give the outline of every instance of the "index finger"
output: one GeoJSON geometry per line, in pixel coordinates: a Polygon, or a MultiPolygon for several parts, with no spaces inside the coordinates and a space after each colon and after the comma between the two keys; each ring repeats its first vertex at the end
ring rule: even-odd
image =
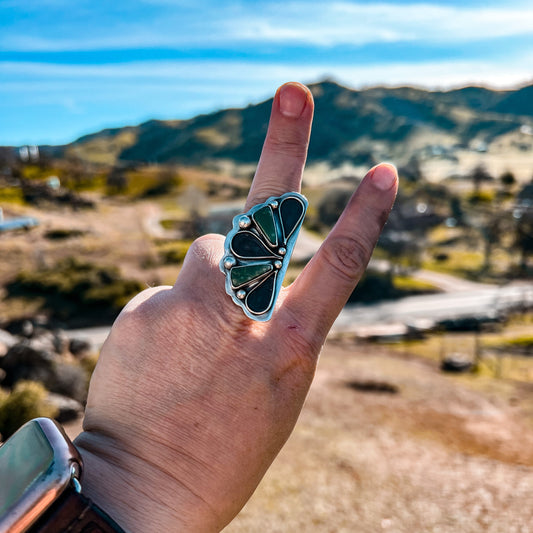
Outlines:
{"type": "Polygon", "coordinates": [[[258,166],[251,186],[246,204],[245,211],[273,196],[279,196],[286,192],[293,191],[299,192],[304,167],[306,159],[314,108],[312,94],[306,86],[296,82],[290,82],[281,86],[277,91],[273,101],[269,125],[258,166]]]}

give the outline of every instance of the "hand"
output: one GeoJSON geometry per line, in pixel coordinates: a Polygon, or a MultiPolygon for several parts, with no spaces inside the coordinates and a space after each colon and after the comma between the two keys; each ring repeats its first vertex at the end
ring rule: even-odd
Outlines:
{"type": "MultiPolygon", "coordinates": [[[[75,442],[85,462],[84,492],[129,532],[209,532],[221,530],[241,510],[292,431],[313,378],[318,356],[330,327],[361,276],[394,201],[397,187],[396,171],[391,165],[378,165],[367,174],[325,242],[294,283],[281,291],[273,316],[269,322],[250,321],[224,291],[224,277],[219,270],[225,237],[211,234],[198,239],[190,248],[175,286],[147,289],[132,300],[119,315],[105,344],[92,379],[82,433],[75,442]]],[[[299,190],[307,149],[313,112],[313,99],[308,89],[294,82],[281,87],[274,98],[269,128],[245,210],[271,196],[299,190]]]]}

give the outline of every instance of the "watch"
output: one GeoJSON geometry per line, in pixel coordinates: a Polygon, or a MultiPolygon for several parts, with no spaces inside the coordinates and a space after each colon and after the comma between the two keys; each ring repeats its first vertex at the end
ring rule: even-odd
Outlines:
{"type": "Polygon", "coordinates": [[[124,532],[107,514],[81,493],[81,478],[83,467],[81,456],[59,425],[53,420],[46,418],[37,418],[26,423],[0,447],[0,533],[93,533],[124,532]]]}

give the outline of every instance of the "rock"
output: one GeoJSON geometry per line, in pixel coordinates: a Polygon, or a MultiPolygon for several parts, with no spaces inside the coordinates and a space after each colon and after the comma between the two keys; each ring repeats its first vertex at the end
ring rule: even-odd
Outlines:
{"type": "Polygon", "coordinates": [[[63,355],[67,352],[69,348],[70,342],[68,337],[63,330],[57,329],[52,332],[53,338],[53,343],[56,353],[63,355]]]}
{"type": "Polygon", "coordinates": [[[45,330],[38,330],[34,336],[27,341],[28,345],[37,350],[45,351],[49,352],[55,356],[58,352],[56,348],[57,343],[56,343],[54,334],[52,332],[45,330]]]}
{"type": "Polygon", "coordinates": [[[90,342],[82,339],[74,338],[70,340],[69,346],[69,350],[75,357],[80,358],[90,354],[92,350],[92,346],[90,342]]]}
{"type": "Polygon", "coordinates": [[[8,332],[14,335],[20,336],[28,338],[32,336],[34,329],[34,325],[32,320],[25,318],[12,321],[5,326],[8,332]]]}
{"type": "Polygon", "coordinates": [[[63,395],[55,393],[49,393],[47,396],[47,400],[49,404],[56,408],[58,412],[55,418],[58,422],[63,423],[69,422],[78,418],[83,414],[84,408],[80,402],[63,395]]]}
{"type": "Polygon", "coordinates": [[[0,359],[0,366],[6,373],[3,385],[11,387],[17,382],[21,380],[30,380],[34,381],[45,382],[53,371],[54,356],[49,351],[36,348],[30,345],[29,341],[23,341],[12,346],[8,351],[4,357],[0,359]]]}
{"type": "Polygon", "coordinates": [[[15,336],[4,330],[0,330],[0,343],[8,349],[12,346],[18,342],[18,340],[15,336]]]}
{"type": "Polygon", "coordinates": [[[445,372],[456,373],[462,373],[469,372],[473,365],[472,361],[468,360],[461,356],[453,355],[443,359],[440,366],[441,370],[445,372]]]}
{"type": "Polygon", "coordinates": [[[52,392],[64,395],[74,399],[80,402],[85,402],[87,396],[88,384],[88,376],[85,370],[81,366],[61,362],[54,365],[54,370],[45,383],[46,388],[52,392]]]}
{"type": "Polygon", "coordinates": [[[38,348],[39,344],[32,341],[24,341],[11,347],[3,358],[0,358],[0,368],[4,370],[6,374],[3,382],[3,386],[12,387],[19,381],[26,380],[41,382],[49,391],[67,396],[81,402],[85,401],[87,392],[88,378],[86,371],[79,366],[62,361],[60,356],[48,350],[38,348]]]}

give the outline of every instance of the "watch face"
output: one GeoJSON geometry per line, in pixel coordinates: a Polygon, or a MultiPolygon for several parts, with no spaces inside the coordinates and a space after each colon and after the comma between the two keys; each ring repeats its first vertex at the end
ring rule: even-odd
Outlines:
{"type": "Polygon", "coordinates": [[[81,467],[81,458],[60,427],[50,419],[39,418],[28,422],[0,447],[0,532],[19,533],[27,530],[31,525],[57,498],[69,485],[72,478],[79,475],[81,467]]]}
{"type": "Polygon", "coordinates": [[[5,515],[8,509],[20,500],[25,491],[32,486],[33,482],[48,471],[53,461],[53,450],[42,430],[38,424],[30,424],[24,426],[10,439],[0,447],[0,488],[0,516],[5,515]]]}

